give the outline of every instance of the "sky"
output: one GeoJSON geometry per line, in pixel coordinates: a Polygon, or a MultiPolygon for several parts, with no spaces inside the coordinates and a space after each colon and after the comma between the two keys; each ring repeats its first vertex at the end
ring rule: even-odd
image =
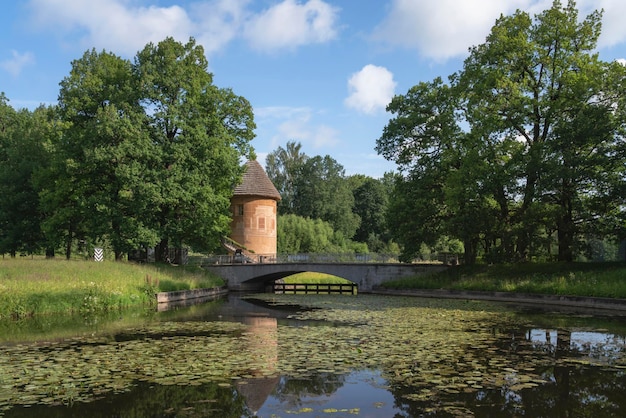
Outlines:
{"type": "MultiPolygon", "coordinates": [[[[230,89],[249,100],[253,107],[257,129],[252,143],[260,163],[265,167],[265,156],[290,141],[299,142],[307,156],[329,155],[345,168],[345,175],[362,174],[377,178],[397,167],[375,153],[376,142],[391,117],[384,109],[394,95],[404,94],[415,84],[459,71],[470,47],[483,43],[495,21],[502,14],[508,15],[519,9],[535,14],[550,7],[553,0],[170,0],[12,0],[3,2],[0,14],[0,92],[4,92],[12,107],[33,109],[39,105],[56,103],[60,83],[70,72],[72,60],[80,59],[86,50],[107,51],[131,60],[148,42],[157,43],[170,35],[182,43],[193,37],[204,48],[215,85],[230,89]]],[[[622,0],[579,0],[577,4],[581,18],[596,9],[604,9],[602,33],[597,50],[601,59],[607,61],[626,59],[626,2],[622,0]]]]}

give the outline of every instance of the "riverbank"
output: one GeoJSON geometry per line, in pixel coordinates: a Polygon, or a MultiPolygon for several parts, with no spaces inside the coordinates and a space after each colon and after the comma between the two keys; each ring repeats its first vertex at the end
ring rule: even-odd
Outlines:
{"type": "Polygon", "coordinates": [[[460,266],[453,267],[446,271],[427,276],[412,277],[385,283],[373,293],[388,295],[406,295],[431,298],[444,298],[484,300],[543,305],[565,306],[594,309],[626,311],[626,263],[528,263],[528,264],[460,266]]]}
{"type": "Polygon", "coordinates": [[[1,259],[0,264],[0,319],[18,319],[42,315],[106,312],[141,305],[151,305],[156,303],[155,293],[218,287],[224,284],[222,280],[209,274],[198,267],[181,267],[159,264],[140,264],[121,262],[105,262],[34,259],[1,259]]]}
{"type": "MultiPolygon", "coordinates": [[[[224,285],[222,280],[197,267],[180,267],[165,265],[105,262],[34,259],[1,259],[0,264],[0,319],[16,319],[57,313],[68,314],[105,312],[135,306],[156,304],[156,293],[219,288],[224,285]]],[[[521,264],[486,266],[455,266],[444,272],[426,276],[413,277],[386,283],[377,291],[386,294],[406,294],[425,297],[447,297],[571,305],[608,309],[626,309],[626,263],[553,263],[539,264],[521,264]]],[[[341,279],[315,273],[306,273],[293,279],[299,282],[306,281],[317,283],[334,282],[341,279]]]]}
{"type": "Polygon", "coordinates": [[[611,298],[626,298],[626,263],[535,263],[490,265],[456,266],[442,272],[425,276],[411,277],[384,283],[381,288],[391,290],[434,290],[500,292],[535,294],[545,295],[611,298]]]}
{"type": "Polygon", "coordinates": [[[534,305],[544,307],[549,306],[575,308],[582,308],[586,310],[601,311],[619,311],[622,315],[626,313],[626,299],[559,295],[534,294],[514,292],[477,291],[436,289],[432,290],[424,290],[414,289],[410,290],[378,289],[371,293],[381,295],[408,296],[426,298],[476,300],[502,302],[529,305],[534,305]]]}

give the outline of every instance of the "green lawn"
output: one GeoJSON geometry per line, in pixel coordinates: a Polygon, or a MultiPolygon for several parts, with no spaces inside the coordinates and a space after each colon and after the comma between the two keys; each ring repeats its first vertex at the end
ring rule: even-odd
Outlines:
{"type": "Polygon", "coordinates": [[[283,279],[285,283],[292,284],[292,283],[305,284],[347,284],[352,283],[345,279],[335,276],[322,273],[312,272],[303,272],[305,273],[300,273],[289,276],[283,279]]]}
{"type": "MultiPolygon", "coordinates": [[[[6,259],[0,260],[0,319],[16,319],[38,315],[57,313],[80,313],[103,312],[137,305],[154,303],[154,292],[214,287],[224,285],[222,280],[197,267],[182,267],[149,264],[145,265],[122,262],[105,262],[34,259],[6,259]]],[[[440,289],[517,292],[547,294],[626,298],[626,263],[527,263],[520,264],[485,266],[457,266],[438,274],[416,277],[385,283],[382,287],[401,289],[440,289]]],[[[350,283],[345,279],[320,273],[307,272],[285,278],[285,283],[332,284],[350,283]]]]}
{"type": "Polygon", "coordinates": [[[445,289],[458,290],[501,291],[546,294],[621,298],[626,298],[626,263],[525,263],[524,264],[461,266],[453,267],[444,272],[427,276],[414,277],[385,283],[382,287],[392,289],[445,289]]]}
{"type": "Polygon", "coordinates": [[[0,319],[11,318],[17,319],[42,314],[105,311],[136,305],[154,303],[154,292],[213,287],[224,285],[222,280],[211,276],[202,269],[149,264],[145,265],[123,262],[105,262],[32,259],[0,259],[0,319]]]}

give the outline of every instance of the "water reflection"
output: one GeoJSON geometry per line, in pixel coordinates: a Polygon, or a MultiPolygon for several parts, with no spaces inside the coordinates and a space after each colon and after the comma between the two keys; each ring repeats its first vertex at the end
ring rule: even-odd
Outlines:
{"type": "MultiPolygon", "coordinates": [[[[23,372],[0,359],[0,417],[219,417],[336,416],[385,417],[498,417],[529,416],[533,417],[626,416],[626,374],[626,337],[621,319],[529,314],[516,315],[498,305],[459,303],[439,305],[418,300],[368,297],[324,299],[323,309],[311,310],[257,300],[243,300],[233,296],[211,303],[148,315],[126,329],[102,327],[110,337],[93,341],[67,339],[67,343],[0,346],[0,356],[19,358],[26,352],[42,364],[70,362],[66,354],[80,356],[89,351],[90,360],[104,362],[92,353],[99,351],[107,353],[107,368],[126,374],[125,363],[135,360],[131,356],[158,355],[164,369],[180,367],[176,358],[191,365],[188,378],[181,374],[170,380],[151,379],[160,372],[137,360],[130,368],[133,376],[146,375],[117,391],[89,390],[90,403],[68,392],[61,402],[49,402],[48,406],[20,400],[29,407],[3,405],[3,399],[12,399],[14,390],[26,396],[38,383],[33,381],[14,388],[12,384],[23,372]],[[208,366],[217,360],[232,375],[224,380],[206,381],[199,377],[212,373],[208,366]],[[314,314],[333,309],[338,315],[325,322],[314,314]],[[205,327],[201,324],[239,323],[234,327],[205,327]],[[392,335],[393,345],[384,339],[392,335]]],[[[47,388],[51,397],[58,388],[47,388]]],[[[40,382],[47,377],[38,375],[34,378],[40,382]]]]}
{"type": "Polygon", "coordinates": [[[230,388],[222,387],[217,384],[207,384],[196,386],[180,386],[176,385],[166,386],[138,382],[136,386],[126,393],[102,398],[89,403],[78,403],[70,405],[17,407],[7,412],[5,417],[20,418],[42,417],[51,418],[87,418],[133,417],[137,418],[160,417],[166,418],[181,417],[198,418],[202,417],[231,418],[250,417],[244,402],[244,398],[230,388]]]}
{"type": "Polygon", "coordinates": [[[537,350],[541,350],[553,353],[557,356],[560,350],[580,357],[587,357],[591,360],[603,363],[611,364],[619,354],[623,352],[626,345],[626,337],[605,332],[593,331],[575,331],[551,329],[529,329],[526,337],[533,345],[537,350]]]}
{"type": "Polygon", "coordinates": [[[276,318],[267,316],[246,316],[243,322],[249,327],[249,331],[252,337],[248,346],[250,356],[259,359],[261,363],[260,367],[250,370],[249,373],[252,377],[236,380],[236,387],[239,393],[244,397],[246,405],[255,416],[265,402],[268,396],[272,393],[279,382],[280,378],[277,370],[278,356],[278,341],[277,332],[278,324],[276,318]]]}

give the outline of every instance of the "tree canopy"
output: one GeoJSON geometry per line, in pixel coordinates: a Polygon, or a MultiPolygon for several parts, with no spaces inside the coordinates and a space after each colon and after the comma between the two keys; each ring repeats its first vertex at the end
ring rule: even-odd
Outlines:
{"type": "Polygon", "coordinates": [[[168,246],[190,246],[200,251],[219,246],[221,236],[227,235],[230,218],[229,209],[233,186],[241,180],[243,169],[240,159],[255,156],[249,142],[255,137],[252,108],[248,101],[231,90],[214,86],[203,49],[192,39],[183,44],[169,37],[156,44],[147,44],[131,62],[106,51],[90,50],[72,63],[70,74],[61,81],[58,107],[34,111],[15,112],[7,104],[3,95],[0,101],[0,123],[7,123],[8,129],[2,131],[0,152],[4,170],[0,175],[4,181],[14,176],[12,184],[20,184],[25,194],[7,190],[13,201],[4,200],[1,212],[3,250],[12,252],[33,247],[24,237],[13,236],[6,225],[14,225],[25,233],[26,229],[9,217],[26,204],[37,213],[20,217],[33,223],[31,235],[38,229],[43,236],[38,245],[53,248],[63,244],[68,259],[76,242],[110,246],[117,259],[135,248],[159,246],[158,256],[163,257],[168,246]],[[8,168],[17,165],[23,168],[10,174],[8,168]]]}
{"type": "Polygon", "coordinates": [[[403,242],[407,255],[415,251],[419,241],[430,242],[439,234],[460,238],[464,243],[467,263],[474,262],[480,250],[493,261],[528,260],[537,256],[551,257],[555,236],[558,260],[571,261],[580,249],[581,238],[587,233],[614,234],[624,206],[623,188],[626,177],[626,154],[624,150],[625,67],[617,62],[602,62],[594,50],[600,33],[601,12],[595,12],[580,21],[574,0],[565,6],[555,0],[552,7],[533,18],[523,11],[498,18],[484,44],[471,48],[462,70],[450,76],[447,84],[440,78],[418,84],[402,96],[395,96],[387,110],[394,115],[377,141],[377,152],[398,163],[404,175],[399,179],[390,207],[390,218],[399,242],[403,242]]]}
{"type": "Polygon", "coordinates": [[[278,208],[278,215],[294,214],[305,218],[320,219],[329,223],[335,231],[341,233],[347,239],[352,239],[360,223],[360,218],[354,211],[354,195],[346,176],[343,166],[329,155],[309,157],[301,151],[301,144],[294,141],[289,141],[285,148],[280,147],[268,155],[266,169],[268,176],[277,188],[282,198],[278,208]]]}

